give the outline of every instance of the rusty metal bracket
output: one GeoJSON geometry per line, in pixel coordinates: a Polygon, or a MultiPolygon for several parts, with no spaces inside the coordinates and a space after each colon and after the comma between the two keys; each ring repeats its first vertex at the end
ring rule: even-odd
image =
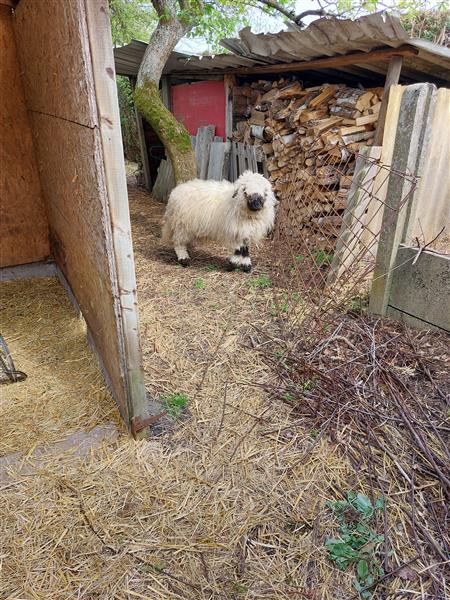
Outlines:
{"type": "Polygon", "coordinates": [[[156,422],[162,417],[167,414],[165,411],[155,415],[146,418],[142,418],[139,416],[134,416],[131,420],[131,433],[134,435],[146,427],[150,426],[156,422]]]}
{"type": "Polygon", "coordinates": [[[16,370],[11,354],[5,340],[1,334],[0,336],[0,383],[13,383],[26,380],[27,376],[24,372],[16,370]],[[2,375],[7,376],[3,379],[2,375]]]}

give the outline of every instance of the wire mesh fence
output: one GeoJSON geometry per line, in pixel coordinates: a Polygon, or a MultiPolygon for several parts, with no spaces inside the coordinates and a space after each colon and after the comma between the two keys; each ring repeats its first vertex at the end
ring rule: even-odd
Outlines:
{"type": "Polygon", "coordinates": [[[328,151],[323,154],[311,151],[311,166],[294,170],[286,183],[286,192],[281,202],[274,234],[272,251],[275,258],[273,279],[278,288],[288,290],[290,307],[295,304],[302,320],[308,317],[308,327],[311,320],[319,320],[368,293],[375,264],[381,230],[392,228],[393,236],[398,213],[414,192],[416,185],[416,177],[395,170],[380,161],[381,147],[363,147],[357,152],[351,152],[345,148],[336,147],[332,152],[328,151]],[[389,204],[389,195],[393,189],[402,198],[395,209],[389,204]]]}

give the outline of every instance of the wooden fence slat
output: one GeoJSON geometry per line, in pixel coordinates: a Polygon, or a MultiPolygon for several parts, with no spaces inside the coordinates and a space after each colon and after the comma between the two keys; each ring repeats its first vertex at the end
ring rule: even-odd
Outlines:
{"type": "Polygon", "coordinates": [[[244,144],[239,142],[237,145],[238,165],[239,170],[237,175],[241,175],[247,168],[247,163],[246,159],[245,146],[244,144]]]}
{"type": "Polygon", "coordinates": [[[230,179],[232,182],[236,181],[237,177],[238,170],[237,167],[237,143],[235,142],[231,142],[231,152],[230,157],[231,161],[230,170],[230,179]]]}
{"type": "Polygon", "coordinates": [[[224,143],[224,157],[222,173],[222,179],[224,179],[232,181],[231,176],[231,159],[232,153],[231,142],[228,141],[224,143]]]}
{"type": "Polygon", "coordinates": [[[207,179],[220,180],[222,179],[225,154],[225,144],[222,142],[212,142],[210,149],[209,163],[208,168],[207,179]]]}
{"type": "Polygon", "coordinates": [[[196,155],[197,159],[197,174],[200,179],[206,179],[208,167],[210,148],[212,142],[214,138],[215,126],[213,125],[208,125],[208,126],[199,128],[197,135],[196,155]]]}
{"type": "Polygon", "coordinates": [[[370,202],[374,200],[372,195],[375,179],[379,169],[378,163],[370,159],[379,159],[381,155],[381,147],[377,146],[362,147],[356,161],[355,172],[350,190],[348,195],[347,206],[344,213],[342,224],[327,281],[327,285],[333,284],[351,265],[360,252],[361,248],[361,239],[364,232],[364,216],[370,202]]]}

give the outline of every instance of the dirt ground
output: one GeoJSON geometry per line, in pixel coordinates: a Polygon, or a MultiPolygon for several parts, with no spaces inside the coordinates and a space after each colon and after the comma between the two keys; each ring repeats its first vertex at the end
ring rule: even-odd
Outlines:
{"type": "MultiPolygon", "coordinates": [[[[255,333],[278,317],[262,253],[255,256],[255,270],[250,274],[224,272],[224,252],[211,246],[195,250],[191,269],[178,268],[171,250],[161,246],[159,235],[163,206],[136,187],[129,188],[146,384],[151,395],[163,401],[172,394],[183,394],[189,399],[185,410],[158,429],[153,440],[134,442],[121,430],[100,435],[100,441],[76,457],[64,447],[55,447],[66,424],[58,425],[57,411],[32,416],[40,432],[22,438],[11,434],[8,452],[23,450],[24,458],[11,464],[0,487],[0,553],[1,559],[0,598],[12,600],[118,599],[275,599],[348,600],[354,593],[352,574],[340,573],[328,562],[323,540],[334,532],[325,504],[346,489],[364,489],[363,481],[331,443],[292,418],[290,407],[261,391],[271,374],[252,347],[255,333]],[[42,442],[52,443],[37,457],[32,453],[42,442]]],[[[96,397],[79,389],[80,409],[67,409],[66,421],[84,414],[82,425],[93,431],[116,420],[105,408],[100,415],[96,397]]],[[[2,426],[14,430],[13,418],[19,421],[27,409],[13,411],[10,393],[10,417],[2,426]]],[[[11,349],[20,359],[20,340],[14,338],[11,349]]],[[[14,385],[17,403],[26,383],[14,385]]],[[[39,364],[52,368],[45,356],[39,356],[39,364]]],[[[55,381],[42,373],[43,386],[55,381]]],[[[102,387],[102,398],[112,402],[102,387]]]]}

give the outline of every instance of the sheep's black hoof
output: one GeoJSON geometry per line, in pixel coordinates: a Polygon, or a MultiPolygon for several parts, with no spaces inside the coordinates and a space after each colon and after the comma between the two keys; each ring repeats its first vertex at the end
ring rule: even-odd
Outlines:
{"type": "Polygon", "coordinates": [[[252,267],[251,263],[250,265],[243,265],[241,266],[241,270],[246,273],[252,272],[251,271],[252,267]]]}
{"type": "Polygon", "coordinates": [[[178,259],[178,263],[183,267],[185,268],[190,266],[190,259],[178,259]]]}
{"type": "Polygon", "coordinates": [[[230,272],[236,270],[237,266],[239,266],[230,261],[228,261],[226,265],[226,270],[230,272]]]}

